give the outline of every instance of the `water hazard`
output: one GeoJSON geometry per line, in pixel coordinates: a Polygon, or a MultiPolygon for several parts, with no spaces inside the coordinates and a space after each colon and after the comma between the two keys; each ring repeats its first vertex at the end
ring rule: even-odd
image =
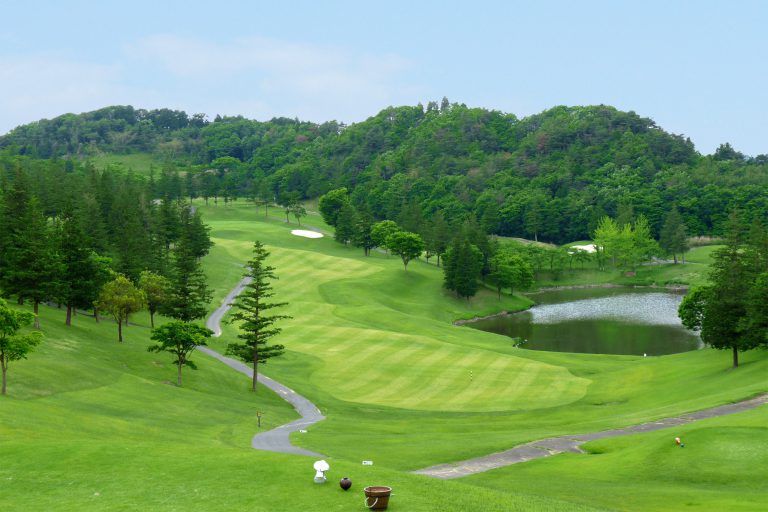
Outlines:
{"type": "Polygon", "coordinates": [[[696,350],[702,346],[699,336],[683,327],[677,315],[677,310],[682,298],[682,293],[624,288],[567,290],[534,294],[530,297],[537,302],[536,306],[524,312],[477,321],[468,325],[474,328],[505,335],[523,341],[523,348],[550,351],[639,355],[661,355],[696,350]]]}

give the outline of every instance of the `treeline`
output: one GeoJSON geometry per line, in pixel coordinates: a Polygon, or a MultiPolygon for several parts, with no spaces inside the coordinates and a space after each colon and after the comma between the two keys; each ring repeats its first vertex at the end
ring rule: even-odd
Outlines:
{"type": "Polygon", "coordinates": [[[104,152],[123,154],[138,153],[153,153],[171,162],[192,163],[209,163],[218,158],[230,157],[242,162],[248,162],[265,171],[270,171],[295,159],[299,147],[316,138],[339,133],[343,125],[333,122],[319,124],[284,118],[276,118],[266,122],[251,121],[239,116],[231,117],[216,116],[212,123],[202,114],[189,115],[183,111],[167,109],[144,110],[128,106],[112,106],[78,115],[68,114],[18,127],[0,138],[0,149],[9,149],[18,154],[41,158],[81,159],[104,152]]]}
{"type": "Polygon", "coordinates": [[[389,220],[376,221],[368,210],[358,208],[353,204],[346,188],[333,190],[321,196],[318,205],[324,221],[335,228],[334,239],[343,244],[362,248],[366,257],[377,248],[401,257],[406,271],[409,261],[423,256],[428,261],[435,256],[438,267],[443,262],[445,287],[463,298],[472,298],[483,284],[494,287],[500,296],[503,290],[513,291],[527,289],[546,272],[549,278],[557,280],[566,272],[593,262],[600,271],[610,268],[633,273],[639,266],[663,257],[672,257],[676,264],[688,249],[688,234],[678,211],[674,208],[666,215],[658,241],[653,237],[648,220],[644,216],[602,217],[591,235],[592,243],[585,246],[553,246],[500,239],[487,233],[473,215],[460,222],[448,221],[441,210],[429,220],[419,217],[417,210],[397,221],[389,220]]]}
{"type": "MultiPolygon", "coordinates": [[[[70,324],[75,309],[95,309],[100,302],[104,310],[112,307],[102,294],[106,285],[120,276],[131,286],[138,285],[145,274],[164,277],[170,282],[168,300],[163,301],[169,316],[179,317],[179,310],[189,311],[189,299],[178,294],[208,293],[203,290],[183,291],[185,287],[205,285],[198,263],[212,245],[207,228],[194,208],[168,197],[154,198],[149,181],[132,176],[98,171],[89,165],[70,168],[66,162],[0,155],[0,289],[5,297],[15,296],[20,304],[29,300],[37,314],[39,303],[48,302],[66,306],[66,323],[70,324]],[[193,286],[188,285],[189,280],[198,280],[193,286]]],[[[128,316],[110,310],[119,323],[128,316]]],[[[202,301],[202,312],[192,318],[204,317],[207,301],[202,301]]],[[[138,301],[144,303],[146,296],[138,301]]]]}
{"type": "Polygon", "coordinates": [[[184,168],[186,180],[178,186],[188,195],[227,200],[240,197],[287,204],[345,187],[356,209],[369,212],[375,220],[418,218],[430,223],[439,212],[449,223],[460,224],[473,216],[486,233],[562,243],[589,238],[603,216],[616,218],[644,216],[654,237],[659,237],[667,213],[676,207],[688,232],[693,235],[723,234],[727,212],[739,206],[748,220],[764,219],[768,210],[768,155],[748,158],[725,143],[710,157],[698,154],[689,139],[663,131],[650,119],[606,106],[556,107],[524,119],[496,111],[468,107],[445,100],[424,106],[387,108],[367,120],[347,127],[333,122],[320,124],[280,118],[261,123],[238,117],[217,118],[211,122],[175,111],[143,111],[125,107],[112,107],[80,116],[66,116],[21,127],[0,139],[0,146],[18,154],[77,156],[71,138],[96,131],[97,123],[117,122],[123,131],[107,129],[91,148],[118,152],[149,151],[184,168]],[[138,130],[154,135],[139,144],[138,130]]]}

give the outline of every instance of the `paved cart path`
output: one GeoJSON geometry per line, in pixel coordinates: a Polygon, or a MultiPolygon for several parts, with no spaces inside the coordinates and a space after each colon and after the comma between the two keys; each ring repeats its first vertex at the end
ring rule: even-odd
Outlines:
{"type": "MultiPolygon", "coordinates": [[[[293,446],[290,441],[290,433],[305,429],[311,425],[325,419],[315,404],[291,389],[260,373],[257,377],[259,383],[272,390],[292,405],[302,418],[256,435],[252,439],[252,448],[267,451],[296,454],[317,457],[324,457],[320,454],[305,449],[293,446]]],[[[206,326],[213,331],[216,337],[221,335],[221,321],[231,307],[231,303],[250,281],[249,276],[240,281],[232,291],[226,296],[221,305],[207,319],[206,326]]],[[[234,369],[252,378],[253,372],[251,367],[237,360],[225,356],[205,346],[198,346],[198,350],[215,358],[234,369]]]]}
{"type": "Polygon", "coordinates": [[[751,399],[669,418],[618,429],[578,435],[554,437],[540,440],[517,446],[509,450],[459,462],[437,465],[415,471],[415,473],[442,479],[455,479],[510,465],[555,455],[563,452],[584,453],[580,446],[587,442],[600,439],[617,437],[659,430],[690,423],[704,419],[727,415],[752,409],[764,404],[768,403],[768,393],[751,399]]]}
{"type": "MultiPolygon", "coordinates": [[[[768,393],[751,399],[678,416],[618,429],[592,433],[548,438],[520,445],[505,451],[453,463],[437,465],[415,471],[415,473],[442,479],[454,479],[522,462],[551,456],[566,452],[584,453],[580,446],[590,441],[665,429],[709,418],[723,416],[752,409],[768,402],[768,393]]],[[[293,446],[290,442],[289,435],[325,419],[315,404],[286,386],[260,374],[257,381],[275,392],[292,405],[300,415],[299,419],[254,436],[251,443],[254,449],[319,457],[324,457],[318,453],[293,446]]],[[[207,320],[206,324],[216,337],[221,335],[221,321],[231,307],[231,303],[251,280],[247,277],[239,282],[207,320]]],[[[253,374],[252,368],[241,362],[225,356],[207,347],[201,345],[198,349],[251,378],[253,374]]],[[[331,234],[313,226],[304,225],[309,228],[325,234],[331,234]]]]}

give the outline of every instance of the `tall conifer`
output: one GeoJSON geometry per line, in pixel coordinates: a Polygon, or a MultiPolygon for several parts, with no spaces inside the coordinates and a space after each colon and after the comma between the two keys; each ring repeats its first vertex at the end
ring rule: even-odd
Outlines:
{"type": "Polygon", "coordinates": [[[253,369],[252,390],[256,392],[258,369],[258,363],[265,363],[268,359],[280,355],[284,352],[284,346],[279,344],[268,345],[268,340],[281,332],[280,328],[273,326],[278,320],[291,318],[285,315],[269,315],[265,313],[274,308],[285,306],[287,303],[272,303],[267,301],[274,295],[270,281],[278,278],[274,273],[275,268],[264,263],[270,254],[260,242],[255,241],[252,259],[247,263],[248,269],[246,277],[250,278],[243,291],[237,298],[233,304],[237,311],[232,317],[232,321],[240,321],[240,333],[238,337],[244,342],[228,344],[227,353],[234,355],[247,363],[251,363],[253,369]]]}
{"type": "Polygon", "coordinates": [[[207,285],[205,276],[195,252],[191,241],[188,236],[183,236],[174,248],[172,260],[173,272],[166,302],[161,309],[165,315],[186,322],[202,318],[207,314],[207,307],[211,297],[211,292],[207,285]]]}

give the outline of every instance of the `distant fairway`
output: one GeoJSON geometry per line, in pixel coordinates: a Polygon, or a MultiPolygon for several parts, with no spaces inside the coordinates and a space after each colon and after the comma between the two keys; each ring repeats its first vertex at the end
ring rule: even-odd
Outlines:
{"type": "MultiPolygon", "coordinates": [[[[288,311],[295,319],[284,323],[284,333],[281,337],[290,350],[305,353],[323,361],[321,369],[312,376],[312,381],[328,390],[337,398],[346,401],[416,410],[453,411],[495,411],[546,408],[571,402],[583,397],[589,380],[572,376],[565,368],[491,351],[472,349],[451,342],[466,331],[444,322],[434,322],[415,315],[421,306],[412,302],[429,293],[441,298],[442,290],[425,277],[434,273],[437,268],[416,266],[405,273],[398,259],[376,254],[362,261],[357,249],[345,249],[331,240],[305,239],[291,235],[289,226],[273,223],[258,225],[259,234],[273,252],[269,262],[277,268],[279,300],[291,303],[288,311]],[[324,254],[311,248],[327,248],[331,244],[331,248],[347,252],[345,256],[324,254]],[[396,305],[381,303],[399,295],[403,301],[396,305]],[[413,303],[413,311],[409,311],[408,302],[413,303]]],[[[251,243],[234,241],[247,235],[246,226],[241,220],[215,223],[217,249],[245,260],[251,243]]]]}
{"type": "Polygon", "coordinates": [[[158,176],[165,162],[163,158],[146,153],[134,153],[132,154],[100,154],[89,158],[97,168],[106,168],[110,166],[114,168],[132,172],[136,174],[149,176],[152,169],[158,176]]]}

